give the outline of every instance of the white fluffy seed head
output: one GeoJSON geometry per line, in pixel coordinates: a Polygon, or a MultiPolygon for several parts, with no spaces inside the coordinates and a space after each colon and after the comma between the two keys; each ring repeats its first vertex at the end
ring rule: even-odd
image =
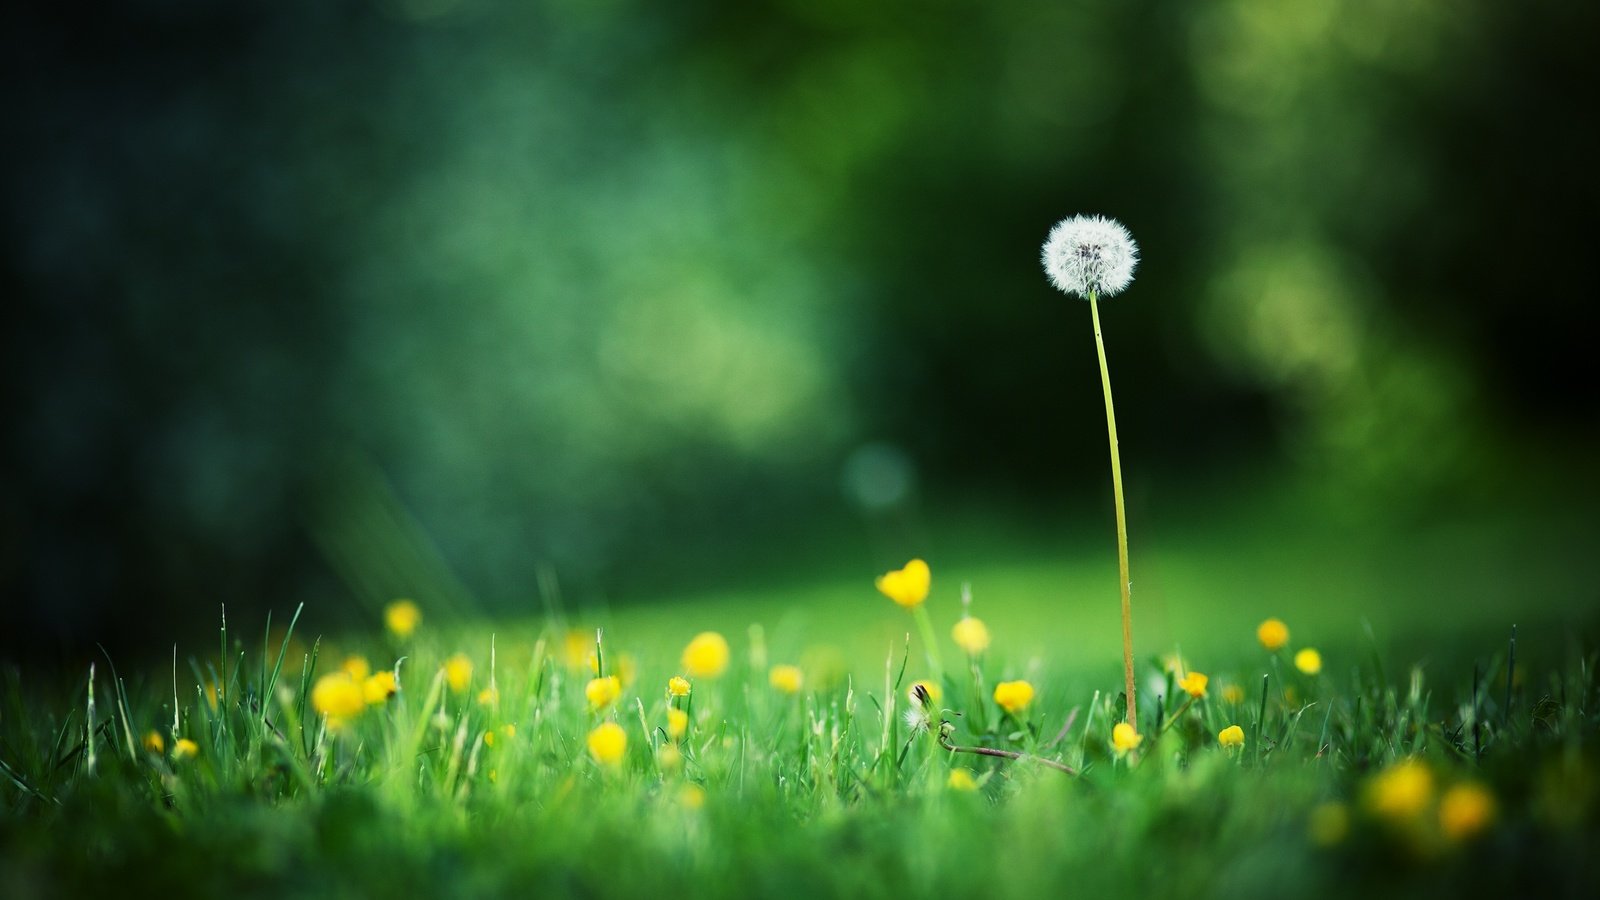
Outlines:
{"type": "Polygon", "coordinates": [[[1108,297],[1123,291],[1131,282],[1138,263],[1138,248],[1127,229],[1115,220],[1100,216],[1078,215],[1057,223],[1049,233],[1042,250],[1042,263],[1047,275],[1056,288],[1065,293],[1087,299],[1093,294],[1099,297],[1108,297]]]}

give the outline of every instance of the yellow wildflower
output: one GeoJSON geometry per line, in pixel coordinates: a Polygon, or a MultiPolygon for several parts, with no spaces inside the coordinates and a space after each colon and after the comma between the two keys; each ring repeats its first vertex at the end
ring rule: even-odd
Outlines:
{"type": "Polygon", "coordinates": [[[984,622],[978,618],[967,616],[957,622],[952,630],[952,636],[956,644],[969,655],[978,655],[985,651],[990,644],[990,634],[984,622]]]}
{"type": "Polygon", "coordinates": [[[1442,795],[1439,805],[1439,820],[1441,832],[1450,840],[1459,842],[1472,838],[1484,831],[1492,821],[1495,811],[1495,801],[1489,791],[1481,785],[1469,782],[1452,787],[1442,795]]]}
{"type": "Polygon", "coordinates": [[[413,601],[405,599],[395,601],[387,606],[384,613],[386,627],[396,637],[402,639],[409,638],[414,632],[422,618],[420,610],[413,601]]]}
{"type": "Polygon", "coordinates": [[[1222,697],[1224,701],[1230,704],[1238,704],[1244,701],[1244,690],[1240,685],[1234,684],[1227,684],[1222,690],[1222,697]]]}
{"type": "Polygon", "coordinates": [[[673,697],[681,697],[688,696],[691,692],[691,683],[685,678],[681,676],[673,676],[668,683],[668,694],[673,697]]]}
{"type": "Polygon", "coordinates": [[[1289,639],[1289,631],[1285,623],[1276,618],[1269,618],[1259,625],[1257,631],[1257,637],[1262,646],[1269,651],[1277,651],[1287,644],[1289,639]]]}
{"type": "Polygon", "coordinates": [[[1321,672],[1322,666],[1322,658],[1317,650],[1310,648],[1305,648],[1297,652],[1294,658],[1294,663],[1297,669],[1307,675],[1315,675],[1321,672]]]}
{"type": "Polygon", "coordinates": [[[993,695],[994,701],[1007,712],[1015,715],[1027,707],[1032,701],[1034,697],[1034,689],[1030,683],[1024,680],[1002,682],[996,685],[993,695]]]}
{"type": "Polygon", "coordinates": [[[803,673],[799,667],[785,664],[773,666],[769,673],[769,683],[775,689],[784,694],[797,694],[803,686],[803,673]]]}
{"type": "Polygon", "coordinates": [[[942,687],[936,682],[925,679],[918,679],[908,689],[908,697],[916,701],[915,690],[919,686],[923,688],[931,702],[936,703],[942,701],[942,687]]]}
{"type": "Polygon", "coordinates": [[[1395,763],[1372,778],[1366,787],[1365,802],[1370,810],[1382,817],[1397,821],[1413,819],[1421,814],[1432,800],[1434,784],[1432,774],[1425,764],[1417,760],[1408,758],[1395,763]]]}
{"type": "Polygon", "coordinates": [[[1307,828],[1309,837],[1313,843],[1325,847],[1331,847],[1343,841],[1349,830],[1349,811],[1345,804],[1335,801],[1329,801],[1318,805],[1311,812],[1307,828]]]}
{"type": "Polygon", "coordinates": [[[1118,755],[1122,755],[1138,747],[1142,742],[1143,736],[1137,733],[1134,727],[1126,722],[1118,722],[1113,728],[1111,745],[1118,755]]]}
{"type": "Polygon", "coordinates": [[[474,668],[471,659],[462,653],[457,653],[446,661],[444,665],[445,678],[452,691],[460,693],[466,690],[471,681],[474,668]]]}
{"type": "Polygon", "coordinates": [[[958,767],[950,770],[946,785],[952,790],[968,792],[976,791],[978,786],[971,770],[966,768],[958,767]]]}
{"type": "Polygon", "coordinates": [[[702,808],[705,802],[705,790],[695,783],[686,783],[678,791],[678,802],[687,810],[698,810],[702,808]]]}
{"type": "Polygon", "coordinates": [[[497,739],[497,733],[503,738],[508,740],[514,737],[516,732],[515,725],[508,723],[497,730],[492,729],[484,733],[484,742],[486,746],[494,747],[497,739]]]}
{"type": "Polygon", "coordinates": [[[657,749],[657,761],[660,768],[665,771],[675,771],[682,766],[683,758],[682,752],[675,743],[664,743],[657,749]]]}
{"type": "Polygon", "coordinates": [[[372,674],[363,681],[363,691],[365,702],[370,705],[374,705],[384,703],[397,692],[396,681],[392,670],[383,670],[372,674]]]}
{"type": "Polygon", "coordinates": [[[312,690],[312,703],[315,711],[335,720],[350,718],[360,714],[365,709],[366,701],[363,686],[359,684],[346,672],[342,670],[325,675],[318,679],[312,690]]]}
{"type": "Polygon", "coordinates": [[[341,668],[344,672],[348,673],[353,680],[361,682],[367,678],[371,670],[368,662],[363,656],[348,656],[342,663],[341,668]]]}
{"type": "Polygon", "coordinates": [[[605,722],[590,732],[587,738],[587,745],[590,755],[599,763],[606,766],[616,766],[621,763],[626,749],[627,737],[623,728],[615,722],[605,722]]]}
{"type": "Polygon", "coordinates": [[[152,730],[145,734],[142,740],[142,745],[146,750],[156,754],[160,754],[164,752],[165,746],[164,740],[159,732],[152,730]]]}
{"type": "Polygon", "coordinates": [[[689,675],[696,678],[714,678],[720,676],[727,668],[730,656],[729,646],[725,638],[718,633],[709,631],[698,634],[689,643],[682,654],[682,665],[689,675]]]}
{"type": "Polygon", "coordinates": [[[607,676],[602,678],[596,678],[589,681],[585,688],[585,695],[592,710],[601,710],[611,705],[621,694],[621,684],[618,676],[607,676]]]}
{"type": "Polygon", "coordinates": [[[477,696],[477,701],[480,706],[492,706],[499,702],[499,694],[497,685],[491,684],[480,691],[477,696]]]}
{"type": "Polygon", "coordinates": [[[575,629],[567,631],[563,639],[563,661],[568,669],[577,670],[587,667],[592,674],[594,670],[595,635],[593,631],[575,629]]]}
{"type": "Polygon", "coordinates": [[[1178,687],[1194,698],[1202,698],[1207,694],[1208,676],[1197,672],[1190,672],[1178,681],[1178,687]]]}
{"type": "Polygon", "coordinates": [[[667,710],[667,726],[666,731],[669,738],[675,741],[681,738],[686,732],[689,722],[688,713],[683,710],[672,708],[667,710]]]}
{"type": "Polygon", "coordinates": [[[931,574],[927,563],[920,559],[913,559],[900,569],[889,572],[877,578],[875,583],[878,590],[897,604],[908,609],[916,607],[925,601],[931,585],[931,574]]]}
{"type": "Polygon", "coordinates": [[[180,738],[175,742],[172,753],[173,759],[179,761],[197,756],[199,752],[199,747],[193,740],[186,738],[180,738]]]}
{"type": "Polygon", "coordinates": [[[1242,746],[1245,740],[1245,736],[1242,728],[1238,725],[1230,725],[1218,733],[1218,740],[1219,744],[1224,747],[1235,747],[1242,746]]]}

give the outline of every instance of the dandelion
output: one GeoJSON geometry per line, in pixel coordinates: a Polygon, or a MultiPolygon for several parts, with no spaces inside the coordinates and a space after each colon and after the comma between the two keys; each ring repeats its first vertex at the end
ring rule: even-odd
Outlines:
{"type": "Polygon", "coordinates": [[[803,683],[803,672],[798,666],[783,664],[773,666],[769,673],[769,682],[772,687],[782,693],[792,695],[797,693],[801,690],[803,683]]]}
{"type": "Polygon", "coordinates": [[[669,679],[667,689],[669,696],[674,697],[683,697],[688,696],[691,692],[691,683],[685,678],[681,676],[674,676],[669,679]]]}
{"type": "Polygon", "coordinates": [[[1285,646],[1289,642],[1290,633],[1285,623],[1276,618],[1269,618],[1259,625],[1256,632],[1258,640],[1264,648],[1270,652],[1275,652],[1285,646]]]}
{"type": "Polygon", "coordinates": [[[962,767],[951,768],[947,781],[947,787],[952,790],[963,792],[973,792],[979,788],[971,770],[962,767]]]}
{"type": "Polygon", "coordinates": [[[1222,698],[1227,703],[1236,705],[1243,702],[1245,695],[1242,686],[1235,684],[1228,684],[1223,687],[1222,692],[1222,698]]]}
{"type": "Polygon", "coordinates": [[[144,749],[150,752],[158,755],[164,752],[165,746],[164,740],[159,732],[152,730],[144,735],[141,742],[144,749]]]}
{"type": "Polygon", "coordinates": [[[1243,746],[1245,739],[1244,731],[1240,726],[1235,724],[1225,728],[1218,733],[1218,742],[1223,747],[1229,748],[1243,746]]]}
{"type": "Polygon", "coordinates": [[[172,753],[172,756],[175,761],[180,761],[195,757],[199,754],[199,748],[196,742],[187,738],[180,738],[175,742],[172,753]]]}
{"type": "Polygon", "coordinates": [[[363,693],[365,701],[368,705],[377,705],[385,702],[397,693],[397,687],[393,670],[384,670],[372,674],[363,681],[363,693]]]}
{"type": "Polygon", "coordinates": [[[601,765],[612,767],[620,765],[626,749],[627,735],[623,728],[615,722],[605,722],[590,732],[587,738],[587,748],[592,758],[601,765]]]}
{"type": "Polygon", "coordinates": [[[916,608],[924,602],[929,592],[931,584],[931,574],[928,564],[920,559],[912,559],[903,568],[883,574],[876,579],[877,589],[897,604],[908,609],[916,608]]]}
{"type": "Polygon", "coordinates": [[[499,692],[496,685],[491,684],[480,691],[476,698],[479,705],[484,706],[492,706],[498,702],[499,698],[499,692]]]}
{"type": "Polygon", "coordinates": [[[1294,658],[1294,664],[1299,671],[1307,675],[1317,675],[1322,670],[1322,658],[1317,650],[1310,648],[1305,648],[1297,652],[1294,658]]]}
{"type": "Polygon", "coordinates": [[[1199,699],[1207,695],[1208,676],[1197,672],[1190,672],[1178,681],[1178,687],[1192,698],[1199,699]]]}
{"type": "Polygon", "coordinates": [[[585,688],[585,695],[592,710],[598,711],[610,706],[619,696],[621,692],[621,684],[618,676],[607,676],[590,680],[585,688]]]}
{"type": "Polygon", "coordinates": [[[909,697],[914,701],[918,702],[917,689],[921,688],[931,703],[939,703],[942,699],[942,687],[935,681],[924,679],[920,679],[913,682],[907,692],[909,697]]]}
{"type": "Polygon", "coordinates": [[[1320,804],[1313,809],[1309,817],[1307,828],[1309,838],[1314,844],[1324,847],[1330,847],[1341,843],[1349,832],[1350,815],[1348,807],[1344,803],[1329,801],[1320,804]]]}
{"type": "Polygon", "coordinates": [[[412,635],[422,619],[421,611],[414,602],[408,599],[401,599],[393,602],[386,607],[384,615],[386,627],[395,637],[404,640],[412,635]]]}
{"type": "Polygon", "coordinates": [[[993,700],[1008,713],[1015,715],[1025,709],[1032,702],[1035,692],[1033,686],[1024,680],[997,683],[993,693],[993,700]]]}
{"type": "Polygon", "coordinates": [[[311,697],[313,708],[317,713],[327,716],[335,724],[358,715],[365,709],[367,702],[363,684],[359,684],[346,672],[341,670],[323,676],[314,684],[311,697]]]}
{"type": "Polygon", "coordinates": [[[496,743],[498,734],[500,738],[507,740],[514,738],[516,732],[515,725],[508,723],[500,728],[487,731],[484,735],[484,742],[486,746],[494,747],[496,743]]]}
{"type": "Polygon", "coordinates": [[[727,668],[730,657],[730,649],[726,640],[720,633],[707,631],[696,635],[685,648],[682,658],[682,665],[689,675],[698,678],[714,678],[720,676],[727,668]]]}
{"type": "Polygon", "coordinates": [[[591,673],[595,671],[594,640],[594,632],[577,629],[567,631],[563,638],[563,661],[569,670],[578,670],[587,667],[591,673]]]}
{"type": "Polygon", "coordinates": [[[701,809],[704,805],[706,797],[705,791],[701,786],[691,783],[686,783],[678,790],[678,802],[685,809],[693,811],[701,809]]]}
{"type": "Polygon", "coordinates": [[[370,675],[370,667],[368,662],[363,656],[349,656],[342,662],[341,669],[357,682],[362,682],[370,675]]]}
{"type": "Polygon", "coordinates": [[[909,732],[914,735],[932,729],[932,711],[926,700],[926,694],[920,695],[913,694],[912,702],[907,708],[903,715],[903,719],[909,732]]]}
{"type": "Polygon", "coordinates": [[[1143,738],[1130,723],[1125,721],[1116,723],[1112,732],[1111,746],[1119,756],[1123,755],[1136,748],[1142,743],[1143,738]]]}
{"type": "Polygon", "coordinates": [[[1489,791],[1480,784],[1469,782],[1452,787],[1441,797],[1438,810],[1440,829],[1447,839],[1456,842],[1464,841],[1476,836],[1485,830],[1493,820],[1495,809],[1495,801],[1489,791]]]}
{"type": "Polygon", "coordinates": [[[686,711],[670,707],[667,711],[667,722],[666,733],[671,740],[676,741],[682,738],[686,732],[689,722],[689,716],[686,711]]]}
{"type": "Polygon", "coordinates": [[[1131,631],[1131,591],[1125,507],[1113,399],[1098,309],[1098,297],[1118,294],[1130,284],[1139,259],[1137,246],[1126,228],[1111,218],[1078,215],[1055,224],[1042,247],[1042,263],[1049,279],[1059,291],[1089,300],[1102,383],[1110,453],[1118,539],[1118,555],[1127,721],[1136,722],[1136,694],[1131,631]]]}
{"type": "Polygon", "coordinates": [[[452,691],[456,693],[460,693],[466,690],[471,681],[474,667],[471,659],[462,653],[457,653],[448,659],[444,665],[445,678],[452,691]]]}
{"type": "Polygon", "coordinates": [[[664,743],[657,750],[656,756],[658,765],[663,771],[675,771],[682,767],[683,759],[683,754],[680,748],[674,743],[664,743]]]}
{"type": "Polygon", "coordinates": [[[990,644],[990,634],[984,622],[976,617],[965,616],[955,624],[952,630],[952,636],[956,644],[970,656],[975,656],[984,652],[990,644]]]}
{"type": "Polygon", "coordinates": [[[1415,759],[1408,758],[1395,763],[1373,777],[1366,787],[1365,804],[1369,810],[1381,817],[1397,822],[1412,820],[1419,816],[1432,800],[1434,785],[1433,776],[1425,764],[1415,759]]]}

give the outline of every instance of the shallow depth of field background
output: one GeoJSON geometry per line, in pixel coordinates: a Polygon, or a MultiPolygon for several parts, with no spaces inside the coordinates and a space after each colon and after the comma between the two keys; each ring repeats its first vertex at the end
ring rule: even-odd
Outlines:
{"type": "Polygon", "coordinates": [[[0,656],[77,660],[99,642],[134,657],[214,639],[219,604],[246,625],[306,602],[310,632],[375,627],[382,603],[408,595],[438,624],[490,616],[506,629],[557,605],[578,622],[620,622],[622,645],[762,622],[779,650],[881,648],[905,626],[871,589],[871,576],[922,554],[936,571],[930,611],[946,628],[965,580],[1002,647],[1113,667],[1117,648],[1115,558],[1101,399],[1086,304],[1054,294],[1037,266],[1038,246],[1053,221],[1080,211],[1118,216],[1140,241],[1145,260],[1131,289],[1103,306],[1128,486],[1140,652],[1239,641],[1267,614],[1316,634],[1409,636],[1422,643],[1515,623],[1592,627],[1599,580],[1595,469],[1600,398],[1588,385],[1598,316],[1591,298],[1597,143],[1589,123],[1596,8],[1571,3],[1044,3],[949,1],[936,4],[401,1],[233,4],[143,0],[94,13],[40,8],[15,14],[4,33],[3,345],[4,490],[0,492],[0,656]]]}

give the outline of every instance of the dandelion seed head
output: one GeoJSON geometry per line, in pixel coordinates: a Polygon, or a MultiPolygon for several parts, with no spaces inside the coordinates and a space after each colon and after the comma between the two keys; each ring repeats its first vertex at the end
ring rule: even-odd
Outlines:
{"type": "Polygon", "coordinates": [[[908,730],[914,734],[929,730],[932,724],[931,716],[927,708],[917,703],[907,708],[904,714],[904,720],[908,730]]]}
{"type": "Polygon", "coordinates": [[[1121,292],[1132,282],[1139,259],[1137,246],[1127,229],[1116,220],[1100,216],[1078,215],[1057,223],[1049,233],[1042,250],[1042,264],[1053,285],[1062,292],[1085,299],[1093,295],[1108,297],[1121,292]]]}

